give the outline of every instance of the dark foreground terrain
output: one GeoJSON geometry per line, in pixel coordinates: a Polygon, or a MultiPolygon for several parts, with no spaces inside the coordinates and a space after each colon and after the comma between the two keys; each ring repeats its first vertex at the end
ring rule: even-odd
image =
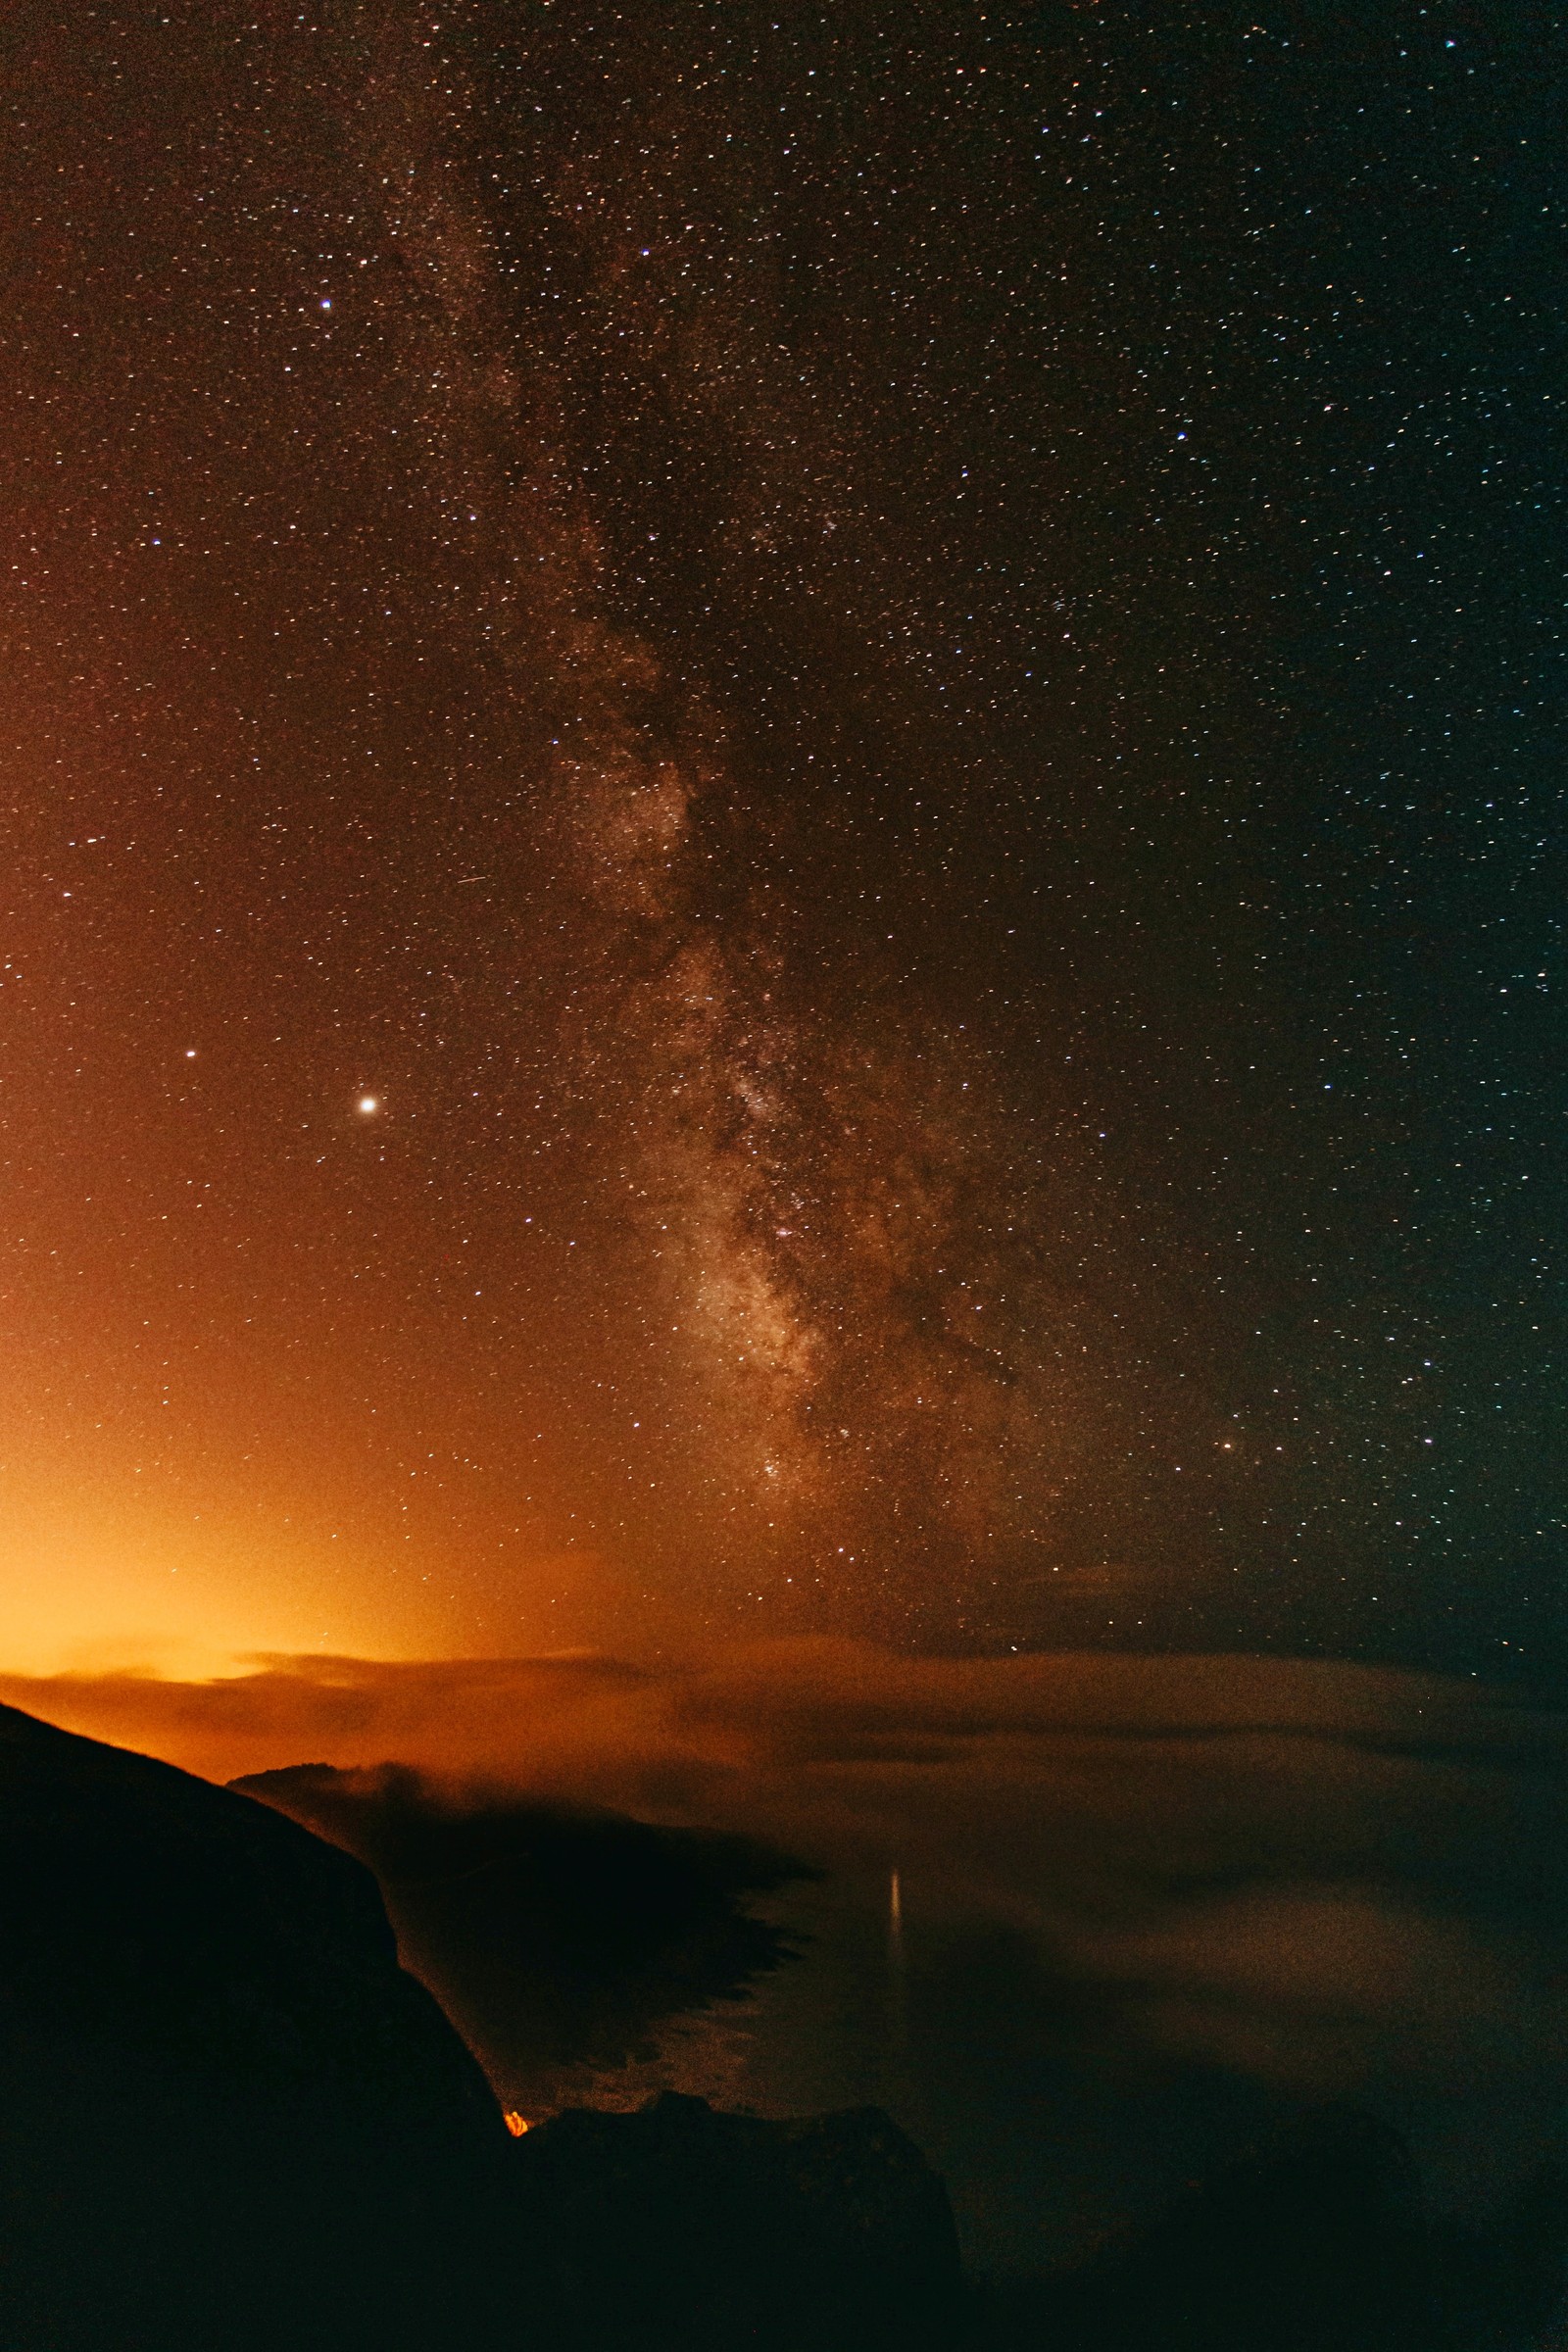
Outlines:
{"type": "Polygon", "coordinates": [[[359,1862],[261,1802],[0,1708],[0,2346],[7,2352],[448,2352],[510,2344],[549,2352],[1534,2352],[1554,2342],[1568,2184],[1544,2176],[1485,2237],[1427,2223],[1399,2141],[1367,2118],[1333,2110],[1188,2192],[1161,2220],[1073,2273],[988,2288],[964,2280],[944,2187],[906,2137],[875,2109],[774,2125],[668,2095],[632,2117],[571,2111],[514,2140],[471,2054],[431,1997],[402,1968],[374,1879],[359,1862]]]}

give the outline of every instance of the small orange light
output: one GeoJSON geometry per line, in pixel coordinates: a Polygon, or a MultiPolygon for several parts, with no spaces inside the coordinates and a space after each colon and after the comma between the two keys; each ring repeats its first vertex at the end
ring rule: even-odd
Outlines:
{"type": "Polygon", "coordinates": [[[504,2119],[508,2132],[514,2137],[520,2137],[530,2129],[527,2122],[518,2111],[510,2110],[505,2112],[504,2119]]]}

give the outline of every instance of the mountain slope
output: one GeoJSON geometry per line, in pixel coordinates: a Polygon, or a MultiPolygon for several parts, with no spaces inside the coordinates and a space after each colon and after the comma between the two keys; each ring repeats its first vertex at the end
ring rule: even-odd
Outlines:
{"type": "Polygon", "coordinates": [[[160,1764],[0,1710],[0,2342],[21,2352],[216,2352],[217,2347],[438,2346],[475,2341],[495,2318],[487,2297],[507,2138],[483,2075],[429,1994],[402,1971],[374,1880],[360,1865],[270,1809],[160,1764]]]}

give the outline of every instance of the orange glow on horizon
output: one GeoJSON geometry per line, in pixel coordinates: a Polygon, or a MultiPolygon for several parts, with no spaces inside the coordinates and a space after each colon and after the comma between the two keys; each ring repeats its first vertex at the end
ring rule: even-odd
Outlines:
{"type": "Polygon", "coordinates": [[[514,1540],[504,1557],[514,1586],[504,1608],[472,1572],[482,1540],[425,1525],[414,1543],[353,1492],[279,1495],[275,1479],[245,1496],[242,1463],[202,1463],[200,1477],[183,1478],[167,1458],[118,1476],[114,1459],[69,1463],[14,1457],[0,1510],[0,1672],[25,1675],[140,1673],[198,1683],[252,1671],[263,1656],[333,1655],[405,1662],[597,1643],[607,1621],[622,1624],[627,1614],[618,1580],[588,1544],[567,1554],[546,1543],[514,1540]]]}

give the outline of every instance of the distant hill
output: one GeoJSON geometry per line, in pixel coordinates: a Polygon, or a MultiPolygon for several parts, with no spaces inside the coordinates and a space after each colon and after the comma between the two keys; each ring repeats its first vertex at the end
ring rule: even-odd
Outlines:
{"type": "Polygon", "coordinates": [[[514,2084],[519,2104],[529,2104],[534,2086],[572,2066],[619,2066],[643,2052],[669,2018],[740,1996],[755,1980],[789,1956],[786,1936],[751,1911],[751,1898],[813,1873],[756,1839],[705,1830],[655,1826],[622,1815],[498,1793],[459,1800],[401,1765],[348,1771],[313,1764],[263,1773],[231,1784],[354,1854],[375,1873],[406,1962],[434,1992],[495,2082],[514,2084]]]}

